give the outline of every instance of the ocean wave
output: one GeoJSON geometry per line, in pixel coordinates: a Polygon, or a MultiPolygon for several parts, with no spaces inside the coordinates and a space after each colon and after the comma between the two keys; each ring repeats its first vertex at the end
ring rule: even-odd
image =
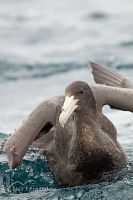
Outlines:
{"type": "MultiPolygon", "coordinates": [[[[88,63],[82,62],[65,62],[55,63],[35,62],[20,62],[15,60],[15,61],[10,60],[0,59],[0,81],[12,81],[21,80],[35,79],[46,78],[50,76],[58,74],[63,73],[74,70],[79,69],[84,69],[88,67],[88,63]]],[[[101,63],[111,68],[118,69],[133,69],[133,62],[129,62],[118,59],[116,60],[115,58],[111,57],[112,58],[109,57],[105,59],[102,57],[100,58],[96,58],[97,62],[101,63]]]]}
{"type": "Polygon", "coordinates": [[[66,72],[72,70],[84,68],[86,67],[85,63],[64,63],[47,64],[45,63],[18,63],[10,61],[2,60],[0,60],[0,80],[10,81],[14,81],[20,79],[35,79],[44,78],[53,75],[66,72]]]}

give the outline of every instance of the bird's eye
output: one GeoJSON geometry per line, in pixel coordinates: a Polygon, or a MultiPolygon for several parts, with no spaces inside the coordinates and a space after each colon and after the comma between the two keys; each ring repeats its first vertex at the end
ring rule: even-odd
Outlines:
{"type": "Polygon", "coordinates": [[[78,93],[78,95],[82,95],[84,92],[84,90],[80,90],[78,93]]]}

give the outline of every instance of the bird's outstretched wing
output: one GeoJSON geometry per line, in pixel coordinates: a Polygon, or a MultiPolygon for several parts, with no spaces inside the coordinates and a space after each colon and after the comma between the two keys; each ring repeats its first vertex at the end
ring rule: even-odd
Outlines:
{"type": "Polygon", "coordinates": [[[92,90],[96,100],[99,110],[102,110],[102,107],[105,105],[109,105],[113,108],[117,108],[117,109],[129,111],[133,112],[133,82],[132,84],[129,80],[122,76],[118,73],[107,68],[99,64],[92,62],[90,62],[91,67],[92,69],[92,73],[97,84],[92,87],[92,90]]]}
{"type": "MultiPolygon", "coordinates": [[[[50,132],[52,127],[55,127],[56,119],[56,109],[57,105],[62,106],[62,105],[64,101],[64,97],[62,96],[58,96],[60,97],[54,97],[49,100],[42,102],[29,116],[23,123],[14,133],[6,142],[4,148],[8,158],[10,167],[14,168],[18,165],[19,165],[22,159],[33,142],[33,141],[38,139],[38,138],[43,136],[44,134],[50,132]]],[[[47,136],[46,140],[50,143],[50,137],[52,141],[53,140],[53,136],[49,136],[49,139],[47,136]]],[[[40,145],[40,141],[39,140],[38,145],[40,145]]],[[[43,138],[43,143],[44,141],[44,136],[43,138]]]]}
{"type": "Polygon", "coordinates": [[[92,73],[94,77],[95,82],[99,84],[104,84],[109,86],[125,88],[132,88],[133,90],[133,83],[131,82],[123,76],[118,73],[117,72],[117,71],[110,70],[110,69],[100,64],[94,63],[95,62],[90,62],[90,65],[92,69],[92,73]]]}
{"type": "Polygon", "coordinates": [[[133,89],[128,89],[116,87],[100,85],[101,84],[96,84],[96,85],[91,87],[93,94],[96,100],[97,106],[100,111],[102,111],[102,107],[105,105],[109,105],[115,108],[122,110],[133,112],[133,89]]]}

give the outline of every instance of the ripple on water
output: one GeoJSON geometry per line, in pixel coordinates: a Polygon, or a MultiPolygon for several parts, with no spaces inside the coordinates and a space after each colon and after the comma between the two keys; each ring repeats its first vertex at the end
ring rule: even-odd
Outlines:
{"type": "Polygon", "coordinates": [[[57,74],[62,73],[80,68],[80,69],[85,67],[85,64],[83,63],[66,62],[62,63],[47,63],[47,64],[42,62],[28,63],[22,63],[17,61],[13,61],[7,60],[2,59],[1,61],[0,59],[0,81],[15,81],[21,79],[38,79],[43,78],[57,74]]]}
{"type": "Polygon", "coordinates": [[[94,12],[90,15],[89,16],[88,18],[90,18],[90,17],[94,20],[99,20],[97,21],[101,20],[104,20],[110,16],[106,13],[100,12],[94,12]]]}
{"type": "Polygon", "coordinates": [[[120,46],[125,47],[133,47],[133,40],[132,39],[121,43],[120,46]]]}

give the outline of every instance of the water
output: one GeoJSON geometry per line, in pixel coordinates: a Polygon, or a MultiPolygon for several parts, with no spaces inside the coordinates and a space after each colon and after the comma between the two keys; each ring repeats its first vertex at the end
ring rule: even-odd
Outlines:
{"type": "MultiPolygon", "coordinates": [[[[42,0],[25,0],[21,1],[13,0],[0,1],[0,96],[0,132],[8,134],[13,132],[22,122],[27,116],[40,102],[49,97],[64,94],[65,87],[71,82],[75,80],[83,80],[89,83],[93,83],[88,64],[88,60],[96,60],[107,65],[112,68],[116,68],[127,77],[132,80],[133,74],[133,28],[132,24],[133,14],[133,4],[132,0],[113,0],[109,1],[103,0],[98,1],[94,0],[73,0],[69,1],[63,0],[50,1],[42,0]]],[[[127,167],[107,181],[104,181],[98,184],[91,184],[84,186],[69,188],[60,188],[54,180],[52,175],[47,168],[46,161],[40,157],[33,150],[29,151],[23,162],[23,164],[15,170],[10,170],[7,165],[4,153],[0,149],[0,199],[98,199],[102,199],[106,200],[113,199],[132,199],[133,195],[132,189],[133,183],[133,172],[132,168],[133,164],[133,149],[132,145],[133,141],[133,133],[132,114],[128,112],[112,111],[106,109],[106,113],[116,126],[118,130],[118,138],[129,158],[129,163],[127,167]]],[[[1,139],[5,136],[0,134],[1,139]]]]}

